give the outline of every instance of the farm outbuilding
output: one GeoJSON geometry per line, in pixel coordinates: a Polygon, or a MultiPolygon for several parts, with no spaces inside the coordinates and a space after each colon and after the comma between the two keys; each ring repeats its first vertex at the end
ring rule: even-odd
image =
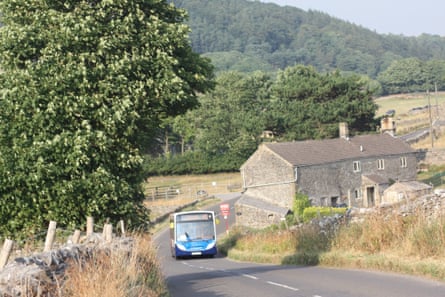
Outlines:
{"type": "Polygon", "coordinates": [[[408,201],[417,197],[428,195],[432,193],[432,186],[418,181],[408,181],[406,182],[397,182],[392,185],[385,190],[382,197],[382,204],[391,204],[408,201]]]}

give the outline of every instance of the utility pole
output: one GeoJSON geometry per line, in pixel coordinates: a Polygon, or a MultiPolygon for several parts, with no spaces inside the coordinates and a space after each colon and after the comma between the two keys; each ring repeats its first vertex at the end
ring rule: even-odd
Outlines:
{"type": "Polygon", "coordinates": [[[435,82],[435,93],[436,109],[436,119],[440,118],[439,117],[439,106],[438,101],[437,86],[437,82],[435,82]]]}
{"type": "Polygon", "coordinates": [[[431,144],[431,147],[433,150],[434,146],[434,138],[433,133],[432,116],[431,108],[430,97],[429,90],[427,90],[428,105],[429,109],[429,113],[430,127],[431,144]]]}

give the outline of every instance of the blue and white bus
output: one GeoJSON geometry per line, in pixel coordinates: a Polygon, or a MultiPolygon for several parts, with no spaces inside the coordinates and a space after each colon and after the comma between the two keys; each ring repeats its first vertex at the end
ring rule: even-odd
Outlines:
{"type": "Polygon", "coordinates": [[[215,215],[213,211],[190,211],[186,212],[179,212],[170,215],[170,229],[171,251],[172,257],[179,258],[183,257],[204,256],[212,257],[217,254],[216,238],[215,215]]]}

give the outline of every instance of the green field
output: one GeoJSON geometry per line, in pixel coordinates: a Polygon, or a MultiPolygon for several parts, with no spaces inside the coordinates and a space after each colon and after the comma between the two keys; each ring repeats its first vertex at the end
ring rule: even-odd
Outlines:
{"type": "Polygon", "coordinates": [[[436,106],[445,106],[445,95],[444,91],[439,93],[430,93],[429,96],[425,93],[395,95],[377,98],[375,101],[379,108],[377,112],[377,116],[381,116],[385,114],[389,110],[394,109],[396,112],[396,117],[402,117],[409,116],[409,111],[417,107],[423,107],[431,105],[433,113],[436,106]]]}

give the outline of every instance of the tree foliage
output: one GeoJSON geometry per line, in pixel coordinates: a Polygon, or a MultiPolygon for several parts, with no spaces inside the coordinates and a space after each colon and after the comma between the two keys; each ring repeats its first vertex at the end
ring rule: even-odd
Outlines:
{"type": "Polygon", "coordinates": [[[189,23],[192,30],[191,35],[192,47],[198,52],[211,58],[218,72],[234,70],[244,72],[261,71],[275,71],[298,64],[312,65],[319,71],[341,70],[369,76],[374,79],[394,61],[414,57],[422,61],[445,60],[445,40],[442,36],[424,34],[417,37],[408,37],[400,35],[383,35],[376,32],[313,10],[305,11],[296,7],[282,7],[275,4],[258,1],[240,0],[170,0],[177,5],[186,9],[190,16],[189,23]]]}
{"type": "Polygon", "coordinates": [[[187,150],[180,155],[165,156],[157,160],[150,160],[147,164],[147,171],[151,174],[182,174],[239,170],[239,168],[256,149],[261,142],[271,140],[263,136],[263,131],[273,131],[273,141],[286,141],[338,137],[339,122],[348,122],[351,133],[362,133],[368,131],[375,131],[375,122],[374,118],[377,107],[372,99],[373,90],[370,81],[356,75],[343,75],[339,72],[319,73],[312,67],[299,65],[285,69],[273,77],[261,72],[246,74],[235,72],[225,72],[216,77],[216,89],[200,97],[200,106],[177,119],[178,123],[188,123],[183,126],[173,125],[172,132],[181,135],[181,139],[187,139],[187,150]]]}
{"type": "Polygon", "coordinates": [[[288,140],[296,140],[330,138],[338,136],[338,122],[346,122],[353,133],[373,130],[375,126],[374,118],[377,108],[372,98],[373,90],[368,88],[366,81],[355,75],[342,75],[338,72],[319,74],[313,67],[299,66],[290,67],[279,73],[272,89],[271,117],[272,121],[268,129],[273,131],[283,139],[288,140]]]}
{"type": "Polygon", "coordinates": [[[434,90],[435,88],[442,89],[445,87],[445,60],[435,60],[424,62],[416,58],[407,58],[404,59],[393,61],[385,71],[381,72],[378,78],[382,86],[384,94],[391,94],[417,92],[424,92],[428,90],[434,90]]]}
{"type": "Polygon", "coordinates": [[[169,116],[176,116],[197,105],[197,92],[204,92],[211,87],[212,68],[208,61],[193,53],[188,42],[188,27],[183,23],[186,14],[161,0],[149,1],[138,0],[76,1],[6,0],[0,2],[3,26],[0,33],[1,82],[0,137],[0,234],[11,234],[15,232],[45,228],[48,221],[54,220],[63,226],[80,226],[88,215],[94,216],[97,221],[124,219],[134,226],[146,220],[141,184],[143,177],[141,151],[145,149],[156,134],[162,121],[169,116]]]}

